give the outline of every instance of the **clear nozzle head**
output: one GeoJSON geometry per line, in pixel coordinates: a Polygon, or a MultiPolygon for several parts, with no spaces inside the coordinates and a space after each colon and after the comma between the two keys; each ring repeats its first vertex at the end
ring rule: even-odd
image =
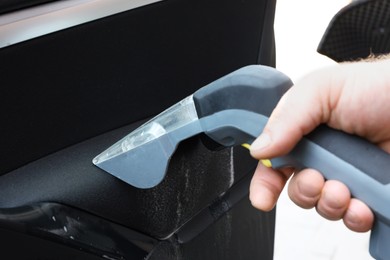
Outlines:
{"type": "Polygon", "coordinates": [[[138,128],[122,139],[93,159],[93,163],[97,165],[103,162],[111,159],[119,155],[127,152],[154,140],[163,135],[173,131],[195,120],[199,120],[194,103],[191,95],[166,110],[149,121],[138,128]]]}

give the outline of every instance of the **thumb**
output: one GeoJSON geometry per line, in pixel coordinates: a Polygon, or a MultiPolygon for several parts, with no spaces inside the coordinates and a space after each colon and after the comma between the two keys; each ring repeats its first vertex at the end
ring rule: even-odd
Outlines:
{"type": "Polygon", "coordinates": [[[321,123],[326,121],[329,117],[333,104],[337,104],[334,98],[330,96],[330,93],[338,95],[335,91],[330,91],[331,83],[334,83],[334,78],[330,78],[333,74],[328,69],[314,72],[303,78],[282,97],[272,113],[262,133],[253,143],[250,150],[252,156],[257,159],[263,159],[276,157],[289,153],[304,135],[310,132],[321,123]]]}

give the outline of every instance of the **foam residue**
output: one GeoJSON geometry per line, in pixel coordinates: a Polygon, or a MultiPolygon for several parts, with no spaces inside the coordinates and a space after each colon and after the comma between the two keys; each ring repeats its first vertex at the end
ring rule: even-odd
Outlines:
{"type": "Polygon", "coordinates": [[[230,167],[229,171],[230,175],[229,188],[234,184],[234,178],[235,174],[234,169],[234,150],[232,146],[230,149],[230,167]]]}

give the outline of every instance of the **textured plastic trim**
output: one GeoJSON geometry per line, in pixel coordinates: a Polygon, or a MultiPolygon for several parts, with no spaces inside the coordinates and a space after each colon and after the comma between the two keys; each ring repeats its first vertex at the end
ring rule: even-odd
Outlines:
{"type": "Polygon", "coordinates": [[[6,14],[0,16],[0,48],[2,48],[21,42],[51,33],[75,26],[129,10],[144,6],[161,1],[162,0],[112,0],[108,1],[104,0],[69,0],[63,1],[55,2],[6,14]]]}

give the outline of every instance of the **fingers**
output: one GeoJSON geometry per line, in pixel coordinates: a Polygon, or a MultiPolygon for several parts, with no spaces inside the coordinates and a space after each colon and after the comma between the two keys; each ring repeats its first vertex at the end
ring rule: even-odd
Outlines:
{"type": "Polygon", "coordinates": [[[315,207],[318,213],[325,218],[331,220],[338,220],[342,218],[347,210],[350,202],[350,193],[347,187],[340,182],[332,180],[326,181],[319,172],[312,169],[306,169],[294,175],[289,184],[288,192],[289,196],[294,203],[303,208],[309,209],[315,207]]]}
{"type": "Polygon", "coordinates": [[[336,220],[343,219],[345,225],[354,232],[365,232],[370,230],[373,224],[374,216],[368,206],[359,200],[352,198],[349,189],[341,182],[333,180],[325,181],[320,173],[312,169],[306,169],[294,175],[289,182],[288,193],[292,201],[299,206],[307,209],[315,207],[318,213],[323,217],[330,220],[336,220]]]}
{"type": "Polygon", "coordinates": [[[342,183],[338,181],[330,180],[324,183],[325,184],[322,190],[321,196],[317,204],[316,211],[322,216],[327,219],[332,220],[337,220],[342,219],[344,215],[348,208],[351,196],[348,188],[342,183]]]}
{"type": "MultiPolygon", "coordinates": [[[[306,169],[294,175],[289,182],[288,193],[292,201],[299,206],[306,209],[316,207],[317,212],[326,219],[333,220],[343,219],[346,226],[353,231],[358,232],[365,232],[371,230],[374,220],[374,215],[367,205],[356,199],[352,198],[348,188],[342,183],[338,181],[332,180],[325,181],[321,174],[317,171],[312,169],[306,169]]],[[[293,169],[284,169],[279,171],[266,167],[261,163],[259,163],[251,182],[250,187],[250,199],[253,206],[263,211],[269,211],[273,209],[286,183],[293,173],[293,169]]]]}
{"type": "Polygon", "coordinates": [[[372,227],[374,222],[374,215],[367,205],[362,202],[359,200],[352,198],[346,213],[345,214],[343,220],[344,224],[351,230],[355,231],[356,232],[365,232],[369,231],[372,227]]]}
{"type": "Polygon", "coordinates": [[[340,182],[331,180],[326,182],[320,173],[311,169],[305,169],[299,173],[295,174],[289,184],[288,194],[294,203],[303,208],[309,209],[315,207],[318,213],[325,218],[331,220],[338,220],[342,218],[347,210],[350,200],[350,193],[347,187],[340,182]]]}
{"type": "Polygon", "coordinates": [[[278,199],[280,194],[288,179],[292,173],[292,169],[285,169],[281,171],[276,171],[271,168],[266,167],[261,163],[259,163],[252,179],[250,186],[250,201],[254,207],[263,211],[269,211],[273,209],[278,199]]]}
{"type": "Polygon", "coordinates": [[[325,183],[323,176],[319,172],[309,169],[305,169],[298,173],[294,174],[293,178],[290,181],[288,189],[288,194],[292,201],[299,206],[303,208],[308,209],[315,207],[321,196],[321,193],[325,183]]]}

